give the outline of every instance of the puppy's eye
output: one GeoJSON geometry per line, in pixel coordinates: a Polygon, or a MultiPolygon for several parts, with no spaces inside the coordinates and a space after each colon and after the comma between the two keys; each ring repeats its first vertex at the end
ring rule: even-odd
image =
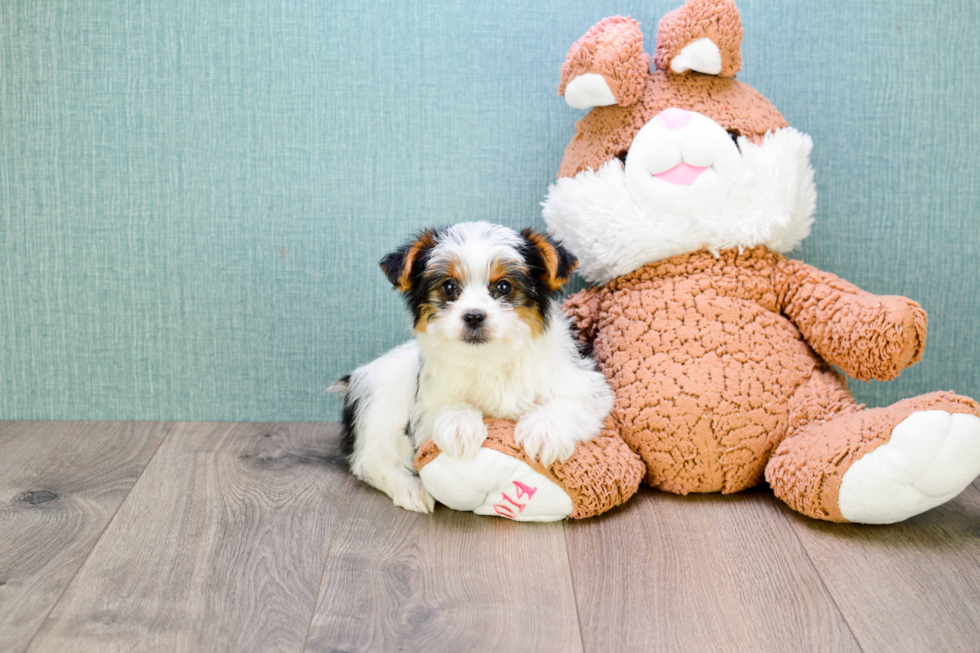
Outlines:
{"type": "Polygon", "coordinates": [[[733,130],[727,130],[727,132],[729,136],[735,144],[737,148],[738,146],[738,139],[740,135],[741,134],[737,131],[733,130]]]}
{"type": "Polygon", "coordinates": [[[447,297],[451,298],[455,298],[459,291],[459,287],[456,281],[451,279],[447,279],[447,280],[443,282],[442,287],[443,292],[447,297]]]}
{"type": "Polygon", "coordinates": [[[507,280],[502,280],[497,282],[494,286],[494,294],[499,297],[509,294],[512,288],[511,284],[507,280]]]}

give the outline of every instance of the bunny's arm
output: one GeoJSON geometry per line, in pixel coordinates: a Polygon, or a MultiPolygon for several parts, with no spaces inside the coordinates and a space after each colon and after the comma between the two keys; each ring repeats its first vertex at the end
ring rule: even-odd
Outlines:
{"type": "Polygon", "coordinates": [[[571,319],[573,330],[573,335],[580,341],[584,343],[593,343],[596,334],[599,311],[599,298],[600,290],[596,288],[586,288],[570,296],[563,302],[562,311],[571,319]]]}
{"type": "Polygon", "coordinates": [[[809,345],[827,362],[837,366],[850,377],[861,380],[889,380],[897,377],[900,371],[920,360],[925,346],[927,319],[926,312],[915,302],[902,296],[877,296],[866,292],[834,275],[797,261],[783,259],[776,267],[774,279],[780,309],[798,328],[809,345]]]}

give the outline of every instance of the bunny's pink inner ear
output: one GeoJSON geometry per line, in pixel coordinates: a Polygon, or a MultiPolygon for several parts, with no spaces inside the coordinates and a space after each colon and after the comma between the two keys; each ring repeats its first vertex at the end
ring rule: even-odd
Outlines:
{"type": "Polygon", "coordinates": [[[685,5],[665,15],[659,23],[657,45],[653,61],[657,67],[676,74],[681,74],[692,70],[700,73],[732,77],[740,70],[742,61],[740,49],[743,32],[739,12],[732,0],[689,0],[685,5]]]}
{"type": "Polygon", "coordinates": [[[650,67],[650,58],[643,50],[643,36],[638,22],[628,17],[616,16],[604,19],[594,26],[571,47],[562,68],[558,92],[566,98],[566,102],[574,108],[584,109],[615,104],[628,107],[639,99],[646,83],[650,67]]]}

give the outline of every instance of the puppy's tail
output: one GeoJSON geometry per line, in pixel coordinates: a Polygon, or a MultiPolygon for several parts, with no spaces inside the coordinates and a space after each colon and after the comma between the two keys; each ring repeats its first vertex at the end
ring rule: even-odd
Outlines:
{"type": "Polygon", "coordinates": [[[326,390],[329,392],[338,393],[346,395],[349,389],[349,384],[351,376],[348,375],[332,383],[326,390]]]}
{"type": "Polygon", "coordinates": [[[342,414],[341,431],[338,447],[340,456],[348,466],[354,449],[355,429],[355,421],[357,410],[357,399],[352,399],[348,393],[350,384],[351,375],[347,375],[336,381],[326,388],[328,392],[337,393],[344,395],[344,405],[342,414]]]}

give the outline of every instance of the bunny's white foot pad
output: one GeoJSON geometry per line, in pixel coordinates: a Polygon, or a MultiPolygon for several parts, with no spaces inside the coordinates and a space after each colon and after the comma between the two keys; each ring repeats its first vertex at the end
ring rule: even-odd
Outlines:
{"type": "Polygon", "coordinates": [[[890,439],[852,464],[843,477],[839,491],[839,510],[846,520],[857,523],[885,524],[898,522],[945,503],[959,494],[980,474],[980,418],[970,414],[952,414],[939,410],[913,412],[893,429],[890,439]]]}
{"type": "Polygon", "coordinates": [[[517,521],[555,521],[567,518],[573,510],[573,503],[569,495],[558,485],[533,469],[525,462],[483,446],[476,455],[468,458],[454,458],[443,452],[429,462],[418,473],[427,491],[439,502],[454,510],[469,511],[482,515],[498,516],[517,521]]]}

